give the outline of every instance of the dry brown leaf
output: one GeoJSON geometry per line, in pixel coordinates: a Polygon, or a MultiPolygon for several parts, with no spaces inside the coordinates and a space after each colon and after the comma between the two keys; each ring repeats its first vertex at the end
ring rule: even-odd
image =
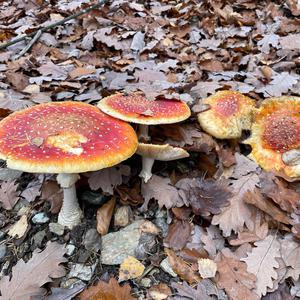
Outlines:
{"type": "Polygon", "coordinates": [[[113,195],[114,189],[118,185],[122,184],[122,176],[129,176],[130,172],[130,167],[123,165],[113,167],[104,169],[96,172],[86,174],[89,178],[88,181],[89,185],[92,190],[97,190],[101,188],[103,192],[113,195]]]}
{"type": "Polygon", "coordinates": [[[8,276],[3,277],[0,282],[0,288],[2,296],[0,298],[2,300],[6,300],[10,299],[17,300],[23,300],[28,299],[32,296],[42,295],[43,291],[40,287],[46,283],[52,281],[52,278],[58,278],[65,275],[65,268],[59,265],[67,260],[62,256],[65,254],[66,250],[64,246],[55,242],[48,242],[47,247],[41,252],[38,248],[34,251],[31,259],[26,264],[23,260],[19,260],[12,270],[12,277],[10,281],[8,276]]]}
{"type": "Polygon", "coordinates": [[[255,275],[248,273],[246,269],[247,268],[246,264],[238,260],[231,252],[228,248],[224,249],[217,255],[216,260],[218,271],[219,276],[216,280],[219,287],[224,289],[231,299],[235,299],[256,300],[260,299],[256,293],[252,290],[255,288],[255,283],[256,279],[255,275]]]}
{"type": "Polygon", "coordinates": [[[86,75],[94,74],[96,71],[96,69],[87,68],[83,67],[80,67],[76,68],[70,72],[69,73],[70,78],[73,79],[74,79],[81,76],[86,75]]]}
{"type": "Polygon", "coordinates": [[[18,190],[17,192],[18,184],[15,183],[15,180],[10,180],[12,181],[5,181],[1,184],[0,193],[0,201],[3,208],[7,210],[11,210],[17,202],[19,199],[20,192],[18,190]]]}
{"type": "Polygon", "coordinates": [[[148,206],[149,201],[153,198],[157,200],[160,208],[164,206],[169,209],[176,206],[179,207],[183,205],[184,203],[181,198],[176,187],[172,186],[169,178],[165,178],[155,175],[153,175],[150,180],[146,183],[143,182],[142,185],[141,192],[145,200],[145,201],[141,209],[146,210],[148,206]]]}
{"type": "Polygon", "coordinates": [[[41,199],[44,200],[48,201],[51,203],[50,212],[54,214],[58,213],[60,210],[62,205],[63,199],[63,192],[62,190],[56,181],[47,181],[43,183],[41,194],[41,199]]]}
{"type": "Polygon", "coordinates": [[[80,294],[80,300],[133,300],[136,299],[132,297],[130,293],[131,293],[131,289],[128,283],[122,286],[120,286],[115,278],[111,278],[109,282],[107,283],[103,281],[99,281],[97,285],[91,286],[80,294]]]}
{"type": "Polygon", "coordinates": [[[145,269],[144,265],[138,261],[135,257],[131,256],[128,256],[128,257],[124,259],[120,266],[119,273],[119,282],[140,277],[143,273],[145,269]]]}
{"type": "Polygon", "coordinates": [[[148,300],[163,300],[168,298],[172,293],[171,289],[164,283],[160,283],[157,285],[155,285],[150,288],[147,292],[148,300]]]}
{"type": "MultiPolygon", "coordinates": [[[[187,297],[188,299],[199,300],[211,300],[215,299],[214,297],[210,297],[207,292],[206,286],[203,284],[203,280],[197,284],[196,289],[195,289],[184,281],[182,284],[173,282],[171,284],[172,287],[177,290],[178,295],[183,297],[187,297]]],[[[214,287],[217,292],[218,294],[218,288],[214,287]]]]}
{"type": "Polygon", "coordinates": [[[254,223],[251,217],[253,214],[255,209],[245,202],[245,196],[248,190],[253,191],[259,182],[259,178],[254,172],[249,174],[241,177],[237,180],[232,180],[231,183],[232,192],[233,196],[230,200],[230,205],[224,208],[220,214],[214,216],[212,220],[212,225],[219,225],[225,237],[230,236],[232,230],[236,233],[243,230],[244,224],[246,225],[249,230],[253,229],[254,223]]]}
{"type": "Polygon", "coordinates": [[[196,274],[192,268],[181,258],[176,255],[175,252],[169,249],[165,248],[165,251],[168,256],[168,260],[170,264],[170,265],[174,271],[181,279],[186,281],[192,284],[199,282],[201,280],[200,276],[196,274]]]}
{"type": "Polygon", "coordinates": [[[103,235],[107,234],[111,220],[115,206],[116,202],[116,200],[113,196],[109,201],[100,207],[97,211],[97,230],[99,234],[103,235]]]}
{"type": "Polygon", "coordinates": [[[281,256],[280,251],[280,244],[275,235],[268,235],[265,239],[257,242],[255,242],[255,246],[246,258],[241,258],[242,261],[246,262],[247,266],[247,271],[255,275],[257,278],[255,291],[259,296],[267,294],[267,288],[273,288],[273,280],[277,279],[278,275],[275,269],[279,267],[279,265],[276,259],[281,256]]]}
{"type": "Polygon", "coordinates": [[[27,215],[23,215],[9,230],[7,234],[11,237],[22,238],[26,232],[28,228],[29,224],[28,225],[27,215]]]}

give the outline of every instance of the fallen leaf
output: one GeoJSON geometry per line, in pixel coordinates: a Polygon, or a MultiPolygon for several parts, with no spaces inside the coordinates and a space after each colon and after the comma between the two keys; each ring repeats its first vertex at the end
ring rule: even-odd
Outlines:
{"type": "Polygon", "coordinates": [[[97,285],[91,286],[84,291],[80,294],[80,300],[134,300],[136,299],[131,296],[131,289],[128,283],[122,286],[120,286],[115,278],[111,278],[108,283],[107,283],[103,281],[99,281],[97,285]]]}
{"type": "Polygon", "coordinates": [[[176,255],[175,252],[169,249],[165,248],[165,251],[168,256],[168,260],[170,264],[171,267],[174,271],[182,280],[186,281],[191,284],[197,283],[201,280],[200,276],[196,274],[192,268],[181,258],[176,255]]]}
{"type": "Polygon", "coordinates": [[[37,249],[33,252],[32,258],[26,263],[22,260],[19,260],[12,270],[12,279],[8,276],[3,277],[0,282],[1,295],[0,299],[6,300],[10,299],[17,300],[21,300],[28,299],[32,296],[42,295],[43,291],[40,287],[46,283],[52,281],[52,279],[61,277],[65,275],[65,268],[59,265],[67,260],[63,256],[66,252],[65,246],[54,242],[48,242],[48,243],[44,251],[37,249]]]}
{"type": "Polygon", "coordinates": [[[169,288],[167,284],[163,283],[159,283],[159,284],[153,286],[147,291],[147,295],[149,300],[163,300],[168,298],[172,293],[171,289],[169,288]]]}
{"type": "Polygon", "coordinates": [[[96,219],[97,219],[97,230],[99,234],[104,235],[108,233],[108,231],[111,220],[115,206],[116,202],[116,200],[113,196],[109,201],[104,204],[99,208],[98,207],[96,219]]]}
{"type": "Polygon", "coordinates": [[[141,192],[145,200],[144,204],[140,209],[144,211],[147,210],[148,205],[149,201],[153,198],[157,200],[160,208],[164,206],[169,209],[173,207],[181,207],[184,203],[177,190],[176,187],[172,186],[169,178],[165,178],[155,175],[153,175],[150,180],[146,183],[143,182],[142,185],[141,192]]]}
{"type": "Polygon", "coordinates": [[[204,229],[202,234],[201,234],[200,238],[204,245],[203,247],[208,253],[211,258],[214,258],[218,251],[223,249],[224,248],[225,240],[223,236],[221,234],[219,228],[213,225],[208,226],[204,232],[204,229]]]}
{"type": "Polygon", "coordinates": [[[120,266],[119,273],[119,282],[124,281],[131,279],[134,279],[140,277],[143,273],[145,269],[145,266],[141,263],[134,257],[130,256],[128,256],[128,257],[124,259],[120,266]]]}
{"type": "Polygon", "coordinates": [[[69,75],[71,79],[74,79],[81,76],[92,74],[93,74],[97,71],[95,69],[83,67],[79,67],[69,72],[69,75]]]}
{"type": "Polygon", "coordinates": [[[169,226],[167,235],[164,240],[164,246],[171,248],[175,250],[179,250],[183,249],[186,245],[186,244],[190,237],[191,231],[192,230],[191,225],[188,221],[182,220],[183,221],[178,221],[174,223],[169,226]]]}
{"type": "Polygon", "coordinates": [[[220,288],[224,288],[230,299],[235,299],[256,300],[260,299],[254,290],[256,278],[255,275],[249,273],[249,270],[247,273],[247,265],[236,258],[227,247],[221,251],[217,256],[215,262],[217,263],[218,275],[216,279],[217,284],[220,288]]]}
{"type": "Polygon", "coordinates": [[[278,275],[275,269],[279,267],[279,263],[275,259],[280,257],[280,244],[276,236],[272,235],[268,235],[265,239],[254,243],[255,246],[246,258],[242,258],[241,260],[247,263],[247,271],[255,275],[257,278],[255,291],[259,296],[266,295],[268,286],[269,288],[273,288],[273,280],[277,279],[278,275]]]}
{"type": "Polygon", "coordinates": [[[270,51],[270,46],[272,46],[274,48],[278,48],[279,44],[279,39],[280,37],[276,34],[267,34],[256,44],[258,45],[260,50],[264,53],[268,54],[270,51]]]}
{"type": "Polygon", "coordinates": [[[50,181],[50,180],[43,183],[41,193],[41,199],[47,201],[51,203],[50,212],[54,214],[58,213],[60,211],[63,201],[63,192],[62,190],[56,181],[50,181]]]}
{"type": "Polygon", "coordinates": [[[22,238],[26,232],[28,228],[29,224],[28,225],[27,215],[23,215],[9,230],[7,233],[10,237],[17,238],[22,238]]]}
{"type": "Polygon", "coordinates": [[[18,201],[19,199],[20,192],[18,190],[17,192],[18,184],[16,184],[15,180],[8,180],[10,181],[5,181],[1,184],[0,193],[0,201],[3,208],[7,210],[11,210],[18,201]]]}
{"type": "Polygon", "coordinates": [[[123,182],[122,176],[129,176],[130,172],[130,167],[124,165],[120,165],[118,166],[104,169],[96,172],[90,173],[87,176],[89,177],[88,181],[89,185],[92,190],[97,190],[101,188],[103,192],[113,195],[114,191],[114,188],[119,185],[123,182]]]}
{"type": "Polygon", "coordinates": [[[214,298],[209,296],[207,293],[205,286],[200,281],[197,285],[195,290],[191,285],[190,285],[185,282],[181,283],[183,284],[172,282],[171,285],[174,289],[176,289],[179,296],[186,297],[190,299],[197,300],[213,300],[214,298]]]}

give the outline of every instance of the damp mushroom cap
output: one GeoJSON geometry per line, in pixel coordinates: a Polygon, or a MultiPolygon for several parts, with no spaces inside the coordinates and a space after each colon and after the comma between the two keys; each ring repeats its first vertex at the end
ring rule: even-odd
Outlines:
{"type": "Polygon", "coordinates": [[[289,177],[300,177],[300,164],[288,165],[284,162],[284,158],[285,154],[294,150],[300,151],[300,97],[296,97],[282,96],[284,97],[270,98],[264,101],[261,106],[257,111],[255,115],[255,120],[251,129],[251,136],[243,143],[251,145],[252,149],[249,157],[256,161],[262,168],[268,171],[282,172],[289,177]]]}
{"type": "Polygon", "coordinates": [[[253,113],[255,109],[255,104],[254,100],[236,91],[227,90],[229,91],[220,91],[209,97],[203,100],[203,104],[208,104],[211,108],[198,114],[198,120],[203,130],[215,137],[221,139],[231,139],[238,138],[242,135],[242,130],[246,130],[250,129],[252,120],[253,113]]]}
{"type": "Polygon", "coordinates": [[[9,168],[15,169],[27,172],[42,173],[78,173],[97,170],[112,166],[126,159],[135,153],[137,146],[137,137],[132,127],[124,122],[106,115],[94,106],[84,103],[72,101],[54,102],[34,106],[11,114],[0,122],[0,158],[6,160],[9,168]]]}
{"type": "Polygon", "coordinates": [[[180,122],[190,117],[191,112],[187,104],[179,100],[160,98],[154,101],[147,100],[145,96],[138,93],[128,94],[128,95],[119,93],[105,98],[99,101],[98,106],[101,110],[109,115],[128,122],[147,125],[166,124],[170,124],[180,122]]]}

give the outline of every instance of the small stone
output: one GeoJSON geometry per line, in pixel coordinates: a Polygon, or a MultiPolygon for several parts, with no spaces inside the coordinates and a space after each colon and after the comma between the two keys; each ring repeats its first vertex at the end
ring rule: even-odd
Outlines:
{"type": "Polygon", "coordinates": [[[87,231],[84,237],[83,243],[86,249],[90,251],[97,252],[101,249],[101,236],[97,231],[97,230],[92,228],[87,231]]]}
{"type": "Polygon", "coordinates": [[[130,207],[128,206],[122,206],[118,208],[117,209],[114,216],[114,225],[117,226],[124,227],[126,226],[130,223],[130,219],[132,218],[132,211],[130,207]]]}
{"type": "Polygon", "coordinates": [[[90,191],[85,191],[80,195],[80,199],[89,203],[93,205],[97,205],[98,206],[103,205],[106,201],[107,203],[108,197],[98,193],[90,191]]]}
{"type": "Polygon", "coordinates": [[[86,266],[83,264],[73,264],[71,265],[71,269],[68,275],[67,276],[68,278],[72,278],[74,277],[85,281],[89,281],[92,277],[98,262],[96,262],[96,263],[90,266],[86,266]]]}
{"type": "Polygon", "coordinates": [[[71,289],[76,285],[85,285],[82,281],[76,278],[72,278],[68,279],[63,279],[61,282],[60,287],[66,289],[71,289]]]}
{"type": "Polygon", "coordinates": [[[177,277],[177,275],[173,270],[169,263],[168,258],[165,258],[165,259],[161,261],[160,266],[163,271],[167,273],[173,277],[177,277]]]}
{"type": "Polygon", "coordinates": [[[32,238],[32,242],[35,247],[41,248],[42,244],[42,242],[44,238],[46,235],[46,234],[45,230],[41,230],[43,231],[38,231],[32,238]]]}
{"type": "Polygon", "coordinates": [[[143,278],[140,280],[140,284],[142,287],[149,288],[152,284],[152,283],[151,279],[147,278],[143,278]]]}
{"type": "Polygon", "coordinates": [[[6,245],[2,244],[1,246],[0,244],[0,259],[4,258],[6,254],[7,250],[7,249],[6,245]]]}
{"type": "Polygon", "coordinates": [[[1,230],[0,231],[0,240],[2,240],[5,236],[6,234],[7,233],[1,230]]]}
{"type": "Polygon", "coordinates": [[[137,247],[142,233],[140,229],[141,224],[146,220],[139,220],[118,231],[110,233],[102,237],[102,243],[101,260],[102,264],[112,265],[116,265],[121,264],[124,259],[129,256],[135,256],[135,250],[137,247]]]}
{"type": "Polygon", "coordinates": [[[72,244],[68,244],[66,247],[66,255],[71,256],[74,252],[76,247],[74,247],[76,246],[72,244]]]}
{"type": "Polygon", "coordinates": [[[36,224],[43,224],[48,222],[49,220],[49,216],[48,218],[46,214],[42,212],[43,213],[38,213],[32,217],[32,222],[36,224]]]}
{"type": "Polygon", "coordinates": [[[64,226],[61,225],[57,223],[49,223],[49,228],[50,232],[51,232],[59,236],[63,235],[64,231],[64,226]]]}

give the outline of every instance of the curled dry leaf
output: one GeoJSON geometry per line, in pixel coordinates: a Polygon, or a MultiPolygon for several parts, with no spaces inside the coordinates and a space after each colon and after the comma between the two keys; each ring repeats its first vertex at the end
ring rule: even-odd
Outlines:
{"type": "Polygon", "coordinates": [[[138,261],[135,257],[131,256],[128,256],[128,257],[124,259],[120,266],[119,273],[119,282],[140,277],[143,273],[145,269],[144,265],[138,261]]]}
{"type": "Polygon", "coordinates": [[[27,231],[29,225],[28,222],[27,218],[28,218],[26,214],[22,216],[21,217],[9,230],[7,234],[11,237],[20,238],[22,238],[27,231]]]}
{"type": "Polygon", "coordinates": [[[171,248],[175,250],[180,250],[184,248],[189,240],[192,228],[190,223],[188,221],[182,220],[184,221],[178,221],[169,226],[168,230],[168,234],[164,240],[164,245],[169,248],[171,248]]]}
{"type": "Polygon", "coordinates": [[[16,180],[12,180],[8,181],[4,181],[1,185],[0,192],[0,201],[3,208],[7,210],[11,210],[18,201],[19,199],[20,192],[18,190],[17,192],[18,184],[14,181],[16,180]]]}
{"type": "Polygon", "coordinates": [[[131,289],[128,283],[122,286],[120,286],[115,278],[111,278],[108,283],[104,282],[105,281],[100,281],[95,285],[90,287],[84,291],[80,294],[80,300],[115,300],[134,300],[136,299],[131,296],[131,289]]]}
{"type": "Polygon", "coordinates": [[[97,230],[99,234],[103,235],[107,234],[111,220],[115,206],[116,202],[116,200],[113,196],[110,200],[100,207],[97,211],[97,230]]]}
{"type": "Polygon", "coordinates": [[[184,260],[176,255],[175,252],[169,249],[165,248],[165,251],[168,256],[168,260],[172,268],[176,274],[180,276],[181,279],[186,281],[191,284],[197,283],[201,280],[200,276],[195,273],[191,266],[187,264],[184,260]]]}
{"type": "Polygon", "coordinates": [[[163,300],[168,298],[172,293],[171,289],[164,283],[160,283],[157,285],[155,285],[150,288],[147,292],[148,298],[146,299],[153,300],[163,300]]]}

